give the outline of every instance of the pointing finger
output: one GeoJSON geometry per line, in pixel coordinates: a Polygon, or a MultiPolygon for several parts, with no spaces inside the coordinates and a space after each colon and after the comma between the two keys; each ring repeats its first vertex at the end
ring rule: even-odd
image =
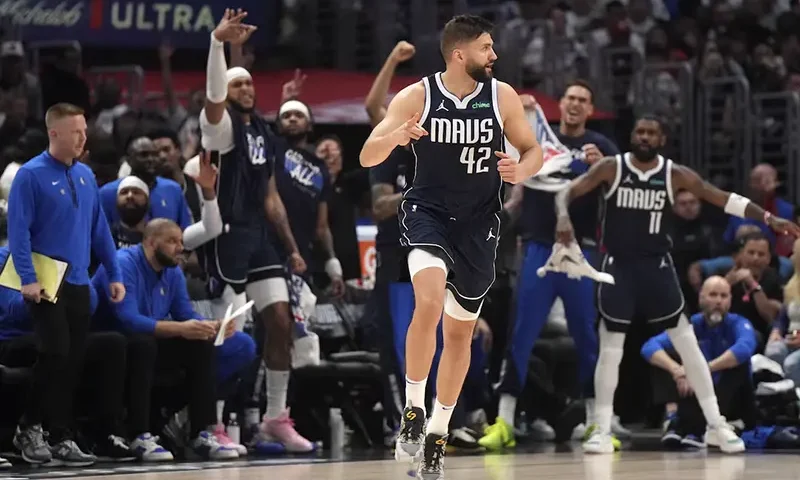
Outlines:
{"type": "Polygon", "coordinates": [[[504,152],[499,151],[495,151],[495,155],[499,158],[504,159],[512,158],[509,155],[504,152]]]}

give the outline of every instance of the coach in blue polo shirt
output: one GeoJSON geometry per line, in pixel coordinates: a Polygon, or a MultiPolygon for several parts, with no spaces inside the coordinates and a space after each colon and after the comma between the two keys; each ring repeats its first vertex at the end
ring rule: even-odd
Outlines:
{"type": "Polygon", "coordinates": [[[125,294],[116,263],[114,243],[100,204],[96,182],[92,170],[76,159],[82,155],[86,139],[86,122],[81,109],[70,104],[57,104],[47,109],[46,120],[49,138],[48,150],[30,160],[20,168],[13,181],[8,202],[8,241],[9,249],[22,284],[21,293],[28,302],[39,352],[31,384],[30,397],[13,442],[28,463],[46,463],[53,459],[66,462],[93,460],[92,456],[84,454],[71,439],[67,426],[72,415],[73,393],[83,361],[85,344],[90,324],[89,265],[93,252],[109,273],[110,287],[105,291],[113,301],[121,301],[125,294]],[[70,264],[61,292],[43,292],[32,261],[33,252],[62,260],[70,264]],[[41,426],[42,420],[48,420],[51,448],[45,440],[41,426]],[[56,304],[43,299],[43,295],[59,295],[56,304]]]}
{"type": "MultiPolygon", "coordinates": [[[[221,347],[215,349],[213,342],[220,327],[220,320],[204,320],[192,307],[188,294],[184,275],[179,265],[180,256],[183,252],[182,231],[172,220],[160,218],[150,221],[146,227],[142,244],[119,251],[117,255],[124,283],[129,292],[125,300],[117,304],[104,301],[104,294],[108,287],[105,269],[101,267],[92,280],[101,300],[95,318],[96,326],[121,331],[129,335],[129,343],[147,344],[150,348],[137,348],[135,352],[152,352],[129,360],[129,387],[132,396],[129,401],[147,407],[141,410],[149,412],[152,385],[155,371],[183,370],[188,383],[188,409],[191,426],[192,448],[199,454],[212,460],[237,459],[240,446],[217,437],[212,433],[215,423],[216,385],[251,365],[255,358],[255,345],[251,337],[235,330],[235,322],[230,322],[225,333],[227,338],[221,347]]],[[[160,448],[149,433],[148,415],[142,415],[138,424],[129,424],[129,432],[134,438],[130,447],[145,459],[152,450],[160,448]]],[[[135,355],[129,347],[129,356],[135,355]]]]}

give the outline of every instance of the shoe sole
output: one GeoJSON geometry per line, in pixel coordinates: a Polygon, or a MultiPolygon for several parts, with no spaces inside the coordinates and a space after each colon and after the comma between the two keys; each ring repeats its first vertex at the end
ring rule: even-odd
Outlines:
{"type": "Polygon", "coordinates": [[[442,480],[445,478],[444,477],[443,473],[429,473],[417,472],[417,478],[421,480],[442,480]]]}
{"type": "Polygon", "coordinates": [[[47,467],[86,467],[94,465],[96,462],[96,460],[76,461],[69,461],[53,459],[47,463],[47,467]]]}
{"type": "Polygon", "coordinates": [[[43,459],[36,459],[29,457],[19,445],[19,442],[14,438],[13,443],[14,447],[18,449],[22,458],[25,462],[30,464],[39,465],[48,463],[52,461],[52,457],[43,459]]]}
{"type": "Polygon", "coordinates": [[[395,460],[401,462],[405,462],[414,463],[420,459],[422,451],[422,444],[398,443],[397,442],[395,450],[395,460]]]}
{"type": "Polygon", "coordinates": [[[615,451],[615,447],[614,449],[613,444],[610,449],[605,448],[599,449],[601,448],[588,447],[588,449],[585,445],[583,448],[583,452],[589,454],[613,454],[615,451]]]}
{"type": "Polygon", "coordinates": [[[98,456],[97,459],[98,462],[104,462],[119,463],[132,462],[138,459],[134,456],[117,458],[112,457],[98,456]]]}

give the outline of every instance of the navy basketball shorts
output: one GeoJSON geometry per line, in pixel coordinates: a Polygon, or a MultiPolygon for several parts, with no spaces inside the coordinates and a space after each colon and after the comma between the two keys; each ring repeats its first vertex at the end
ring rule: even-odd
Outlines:
{"type": "Polygon", "coordinates": [[[614,285],[598,283],[598,309],[607,329],[613,332],[625,332],[633,321],[645,321],[655,330],[662,330],[676,327],[681,316],[684,312],[685,302],[671,256],[667,253],[663,256],[646,257],[642,256],[622,258],[606,255],[603,261],[601,270],[612,275],[616,281],[614,285]]]}
{"type": "Polygon", "coordinates": [[[468,312],[475,314],[479,312],[484,299],[495,279],[495,263],[500,223],[499,218],[495,215],[473,218],[466,220],[455,220],[447,215],[408,201],[402,201],[399,216],[401,235],[401,244],[413,250],[419,248],[443,260],[448,269],[447,288],[461,307],[468,312]]]}
{"type": "Polygon", "coordinates": [[[285,267],[273,245],[270,240],[267,225],[232,225],[221,235],[206,245],[206,272],[223,285],[230,285],[237,294],[244,292],[246,285],[266,279],[285,276],[285,267]]]}

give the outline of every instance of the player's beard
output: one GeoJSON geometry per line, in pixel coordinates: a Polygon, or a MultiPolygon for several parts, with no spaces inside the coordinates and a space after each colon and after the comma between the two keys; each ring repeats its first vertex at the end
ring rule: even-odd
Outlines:
{"type": "Polygon", "coordinates": [[[145,217],[149,209],[147,204],[142,205],[132,204],[126,204],[122,206],[118,206],[118,213],[122,222],[129,227],[134,227],[140,223],[145,217]]]}
{"type": "Polygon", "coordinates": [[[636,159],[642,162],[648,162],[654,160],[658,154],[659,149],[649,145],[635,144],[631,146],[632,152],[636,159]]]}
{"type": "Polygon", "coordinates": [[[150,166],[145,164],[136,163],[131,166],[131,175],[137,177],[150,187],[154,185],[157,175],[154,168],[150,166]]]}
{"type": "Polygon", "coordinates": [[[178,265],[179,261],[171,257],[157,248],[155,251],[155,257],[157,261],[162,267],[167,268],[174,267],[178,265]]]}
{"type": "Polygon", "coordinates": [[[487,65],[470,64],[466,68],[466,72],[471,78],[477,82],[481,83],[489,81],[492,77],[491,72],[487,72],[487,65]]]}
{"type": "Polygon", "coordinates": [[[243,106],[242,104],[237,101],[233,99],[229,98],[228,102],[233,109],[238,112],[242,114],[250,114],[254,112],[255,106],[255,100],[254,98],[253,106],[248,108],[243,106]]]}

